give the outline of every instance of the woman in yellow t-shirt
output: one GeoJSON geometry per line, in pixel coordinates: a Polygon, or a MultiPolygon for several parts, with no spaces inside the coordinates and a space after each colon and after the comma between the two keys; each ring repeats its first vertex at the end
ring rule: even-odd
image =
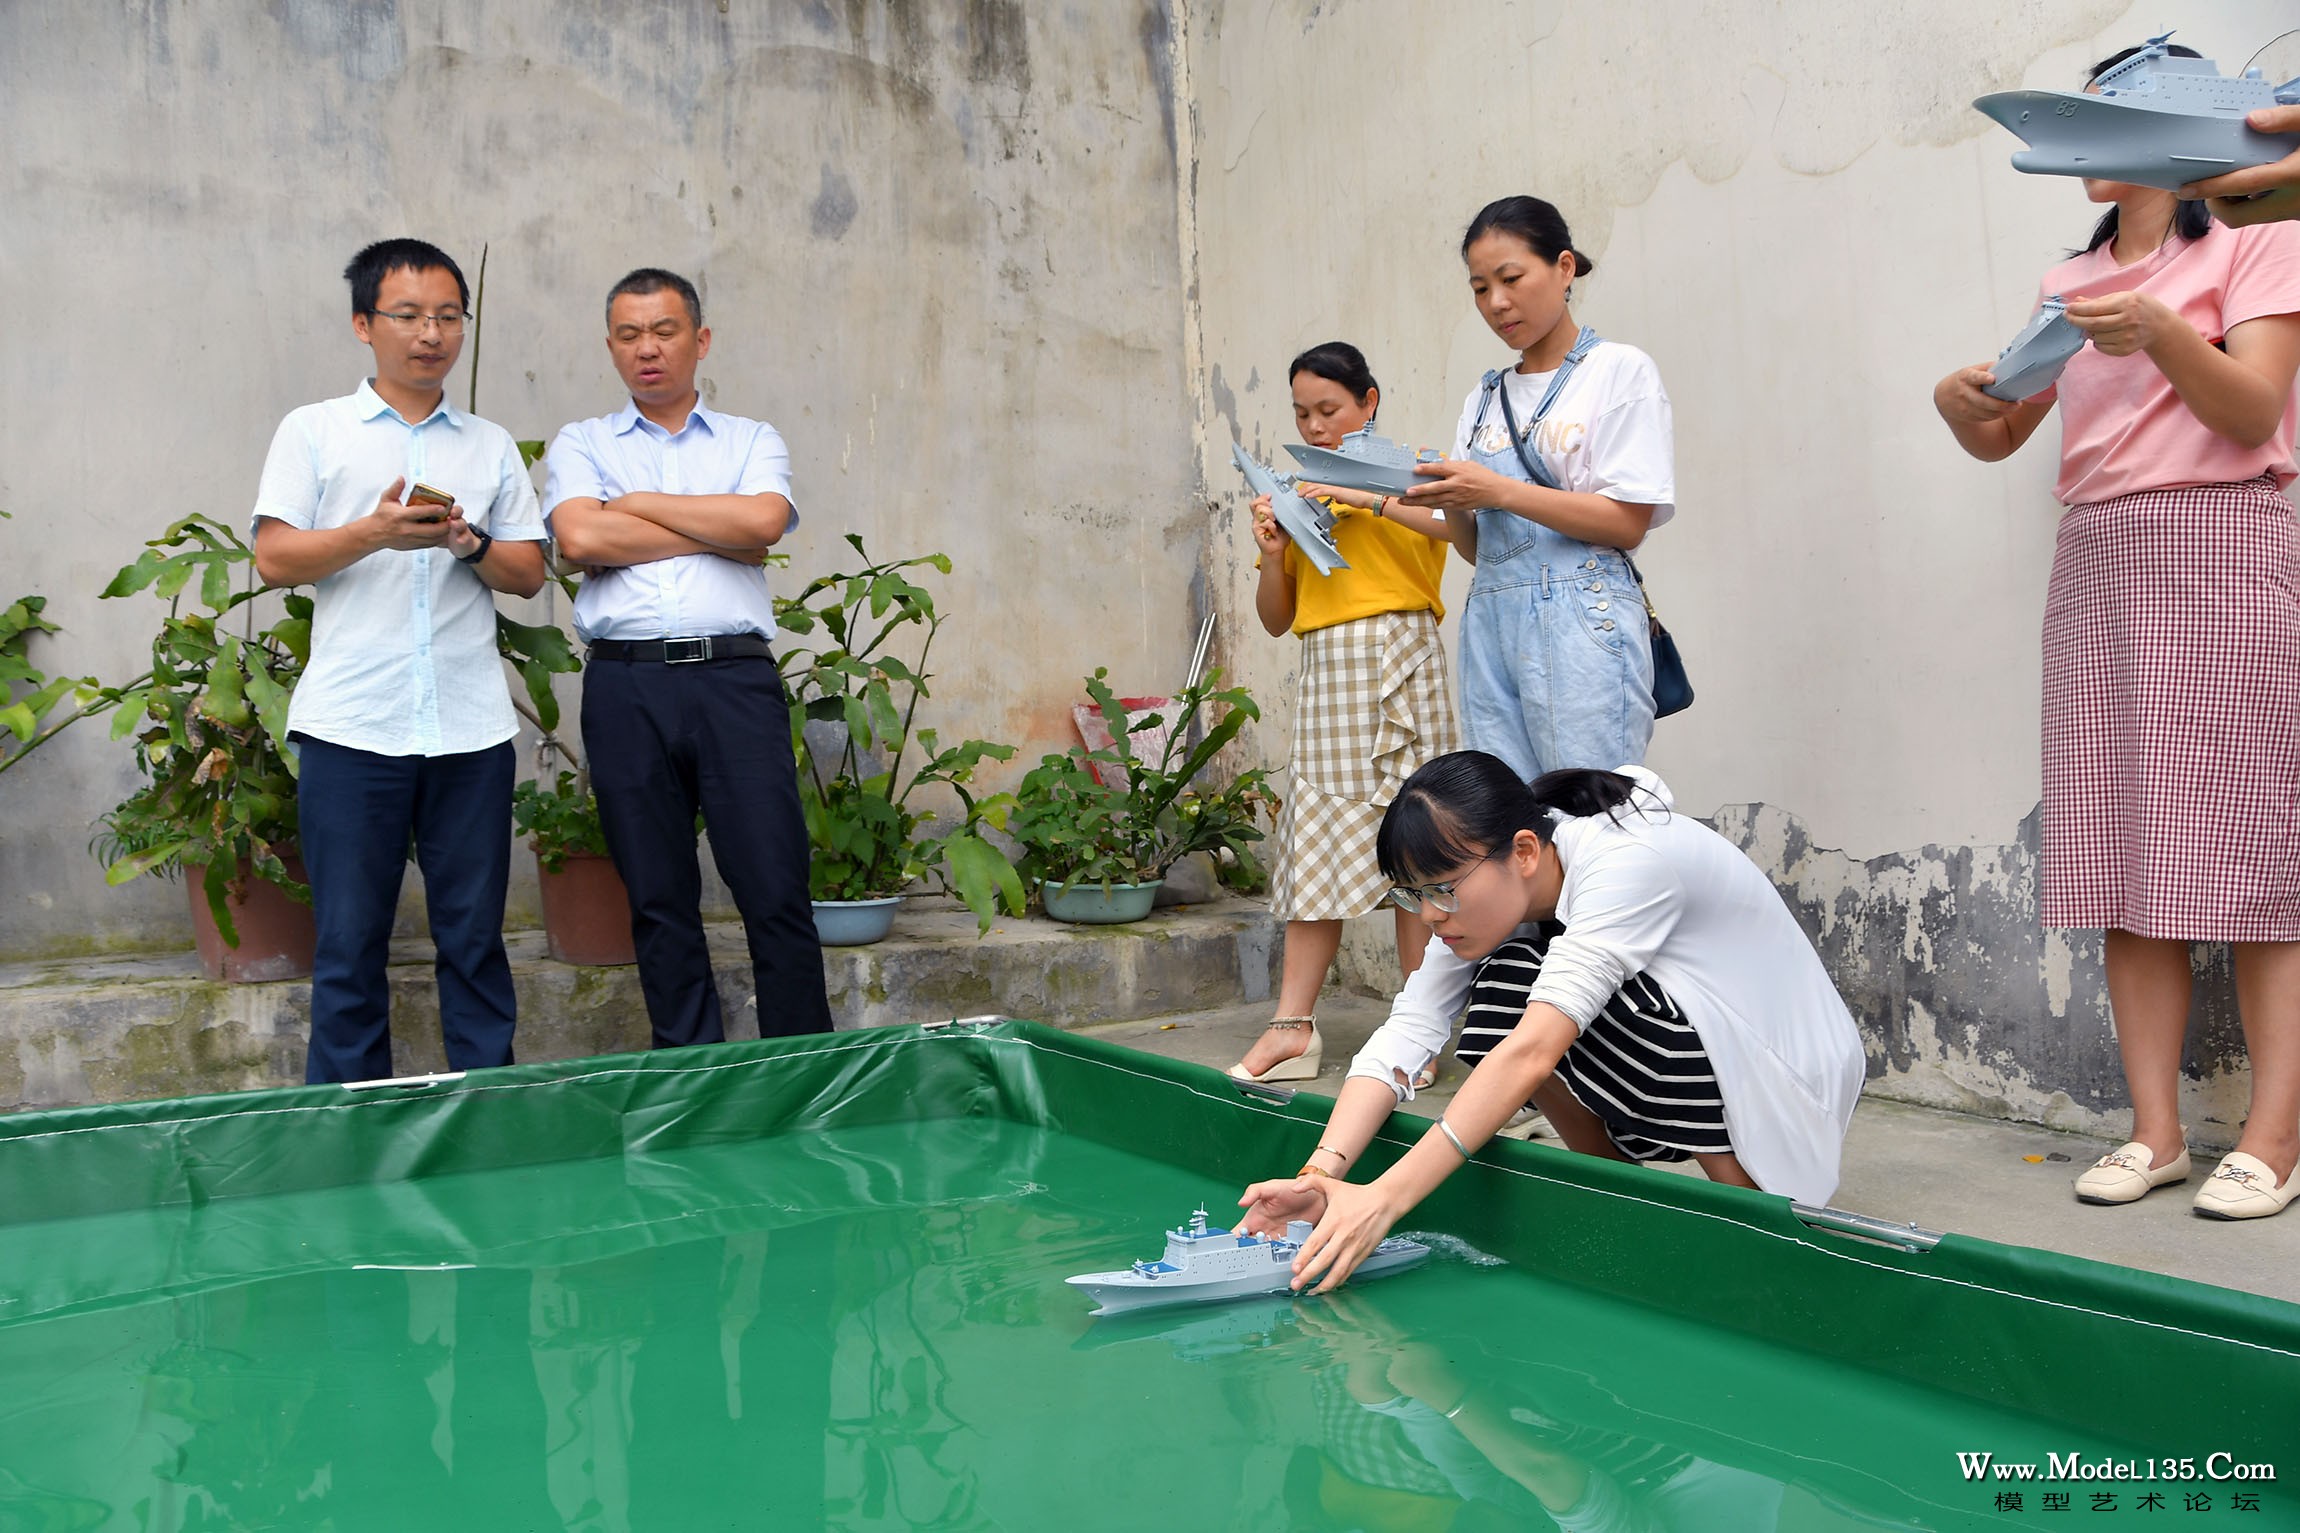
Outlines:
{"type": "MultiPolygon", "coordinates": [[[[1291,754],[1291,786],[1277,828],[1271,909],[1285,924],[1283,967],[1276,1019],[1231,1074],[1252,1081],[1314,1078],[1323,1054],[1313,1018],[1318,993],[1339,947],[1344,921],[1382,905],[1389,887],[1376,862],[1375,843],[1384,810],[1403,781],[1424,763],[1460,747],[1439,623],[1443,610],[1439,588],[1447,543],[1437,517],[1391,498],[1387,516],[1335,503],[1335,541],[1348,567],[1321,577],[1278,527],[1266,496],[1253,502],[1253,533],[1260,550],[1255,610],[1270,635],[1297,634],[1303,643],[1291,754]]],[[[1345,342],[1329,342],[1302,353],[1290,367],[1296,427],[1306,443],[1331,448],[1373,420],[1380,394],[1361,352],[1345,342]]],[[[1401,976],[1416,969],[1429,935],[1424,923],[1399,909],[1395,918],[1401,976]]]]}

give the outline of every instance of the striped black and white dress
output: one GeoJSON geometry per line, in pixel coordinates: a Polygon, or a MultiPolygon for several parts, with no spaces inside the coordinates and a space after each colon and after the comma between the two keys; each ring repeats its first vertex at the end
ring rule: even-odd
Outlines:
{"type": "MultiPolygon", "coordinates": [[[[1675,1001],[1647,974],[1632,977],[1568,1049],[1553,1072],[1579,1102],[1600,1118],[1619,1151],[1637,1161],[1682,1161],[1696,1154],[1731,1153],[1717,1080],[1700,1038],[1675,1001]]],[[[1563,929],[1546,922],[1538,936],[1511,939],[1480,963],[1472,982],[1457,1057],[1473,1067],[1519,1023],[1552,938],[1563,929]]]]}

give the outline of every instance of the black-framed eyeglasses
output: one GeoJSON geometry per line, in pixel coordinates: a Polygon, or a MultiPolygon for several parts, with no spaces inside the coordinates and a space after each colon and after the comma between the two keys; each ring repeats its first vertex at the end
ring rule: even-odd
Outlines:
{"type": "Polygon", "coordinates": [[[1480,867],[1505,855],[1513,848],[1509,843],[1486,854],[1470,871],[1453,880],[1418,886],[1393,886],[1386,897],[1390,903],[1409,914],[1419,915],[1425,906],[1439,913],[1452,914],[1459,910],[1458,886],[1480,867]]]}
{"type": "Polygon", "coordinates": [[[389,321],[401,330],[418,331],[426,325],[435,325],[444,333],[460,332],[465,326],[470,315],[462,309],[445,310],[435,313],[372,310],[366,311],[373,317],[389,321]]]}

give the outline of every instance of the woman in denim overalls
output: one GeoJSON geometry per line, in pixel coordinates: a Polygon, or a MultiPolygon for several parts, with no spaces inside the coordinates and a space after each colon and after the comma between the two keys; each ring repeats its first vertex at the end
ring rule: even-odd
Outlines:
{"type": "MultiPolygon", "coordinates": [[[[1629,346],[1605,345],[1573,320],[1566,303],[1573,278],[1590,270],[1554,207],[1535,198],[1514,197],[1491,204],[1473,220],[1461,247],[1478,307],[1497,335],[1522,354],[1515,389],[1502,373],[1489,373],[1466,406],[1454,458],[1420,468],[1429,483],[1376,509],[1443,509],[1446,535],[1476,570],[1463,612],[1460,651],[1462,722],[1470,747],[1498,755],[1527,779],[1562,768],[1611,768],[1643,762],[1654,719],[1650,633],[1642,598],[1624,553],[1675,511],[1667,400],[1649,358],[1629,346]],[[1553,374],[1540,394],[1526,398],[1525,380],[1553,374]],[[1572,408],[1550,418],[1560,398],[1572,408]]],[[[1371,496],[1321,485],[1302,488],[1365,504],[1371,496]]]]}

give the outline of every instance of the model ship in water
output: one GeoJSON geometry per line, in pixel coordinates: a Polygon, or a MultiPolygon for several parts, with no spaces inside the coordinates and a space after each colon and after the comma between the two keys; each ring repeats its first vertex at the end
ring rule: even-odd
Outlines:
{"type": "Polygon", "coordinates": [[[2170,55],[2169,32],[2153,38],[2130,58],[2103,72],[2088,92],[2028,89],[1987,94],[1972,103],[1978,110],[2020,136],[2030,147],[2013,155],[2012,165],[2023,172],[2078,176],[2173,190],[2185,184],[2276,161],[2300,148],[2300,134],[2262,134],[2245,124],[2246,113],[2263,107],[2300,104],[2300,78],[2272,88],[2257,68],[2233,78],[2221,75],[2214,60],[2170,55]]]}
{"type": "Polygon", "coordinates": [[[1992,369],[1996,379],[1981,392],[2002,400],[2015,401],[2029,398],[2052,386],[2065,367],[2085,342],[2087,336],[2066,318],[2064,301],[2056,296],[2046,298],[2026,325],[2003,350],[1992,369]]]}
{"type": "Polygon", "coordinates": [[[1233,443],[1233,458],[1256,496],[1269,496],[1277,522],[1321,576],[1348,567],[1333,539],[1333,513],[1296,492],[1297,476],[1278,474],[1246,454],[1241,445],[1233,443]]]}
{"type": "Polygon", "coordinates": [[[1413,472],[1418,464],[1441,461],[1441,454],[1427,448],[1417,451],[1363,428],[1344,437],[1337,449],[1288,444],[1287,449],[1304,471],[1303,477],[1313,482],[1386,495],[1402,495],[1428,481],[1413,472]]]}
{"type": "MultiPolygon", "coordinates": [[[[1282,1237],[1261,1237],[1210,1227],[1206,1210],[1200,1207],[1187,1225],[1167,1231],[1164,1254],[1156,1261],[1137,1261],[1129,1269],[1072,1276],[1065,1281],[1098,1302],[1097,1316],[1168,1305],[1216,1302],[1284,1292],[1291,1288],[1291,1262],[1314,1228],[1308,1221],[1291,1221],[1282,1237]]],[[[1418,1265],[1431,1254],[1427,1245],[1393,1236],[1382,1241],[1351,1274],[1352,1282],[1383,1276],[1418,1265]]]]}

